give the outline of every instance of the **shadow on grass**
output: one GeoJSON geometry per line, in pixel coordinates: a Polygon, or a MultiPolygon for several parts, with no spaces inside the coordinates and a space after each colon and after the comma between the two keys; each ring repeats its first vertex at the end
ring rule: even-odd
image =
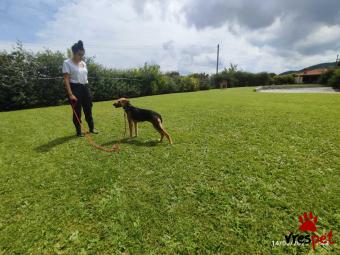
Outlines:
{"type": "Polygon", "coordinates": [[[107,142],[101,145],[104,146],[108,146],[119,143],[124,144],[128,144],[137,146],[152,147],[156,146],[161,143],[158,141],[141,141],[129,138],[125,138],[121,140],[114,140],[107,142]]]}
{"type": "Polygon", "coordinates": [[[51,150],[53,148],[57,146],[67,142],[69,141],[78,138],[74,135],[69,135],[71,136],[60,137],[50,141],[50,142],[47,143],[39,146],[35,148],[35,151],[38,152],[42,153],[43,152],[47,152],[51,150]]]}
{"type": "MultiPolygon", "coordinates": [[[[53,140],[45,144],[39,146],[35,148],[35,151],[41,153],[50,151],[53,148],[69,141],[78,138],[74,135],[69,135],[71,136],[60,137],[53,140]]],[[[118,140],[113,140],[100,145],[103,146],[108,146],[113,145],[119,143],[124,144],[128,144],[137,146],[152,147],[156,146],[161,143],[158,142],[160,141],[145,141],[145,142],[128,138],[124,138],[126,139],[118,140]]]]}

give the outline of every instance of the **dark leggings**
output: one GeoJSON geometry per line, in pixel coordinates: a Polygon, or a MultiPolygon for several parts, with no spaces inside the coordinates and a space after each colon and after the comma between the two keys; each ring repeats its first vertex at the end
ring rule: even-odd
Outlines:
{"type": "MultiPolygon", "coordinates": [[[[81,122],[81,111],[83,107],[83,109],[86,121],[88,124],[89,129],[91,132],[94,128],[94,124],[92,114],[92,98],[89,90],[87,86],[82,84],[79,84],[71,83],[71,88],[72,92],[78,100],[77,101],[74,106],[76,112],[81,122]]],[[[73,122],[75,126],[76,130],[78,134],[81,133],[81,125],[79,124],[77,119],[74,113],[73,114],[73,122]]]]}

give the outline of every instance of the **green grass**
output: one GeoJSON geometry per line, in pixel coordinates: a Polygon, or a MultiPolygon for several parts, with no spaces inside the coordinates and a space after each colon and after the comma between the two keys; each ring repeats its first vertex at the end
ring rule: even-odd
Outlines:
{"type": "MultiPolygon", "coordinates": [[[[305,254],[310,252],[311,247],[272,247],[271,240],[282,240],[289,231],[298,232],[298,216],[305,211],[311,211],[319,217],[319,231],[333,229],[335,242],[339,242],[339,234],[340,94],[278,94],[254,93],[251,88],[241,88],[147,97],[131,99],[136,106],[154,109],[162,114],[165,126],[174,139],[174,145],[155,142],[159,137],[150,124],[140,124],[140,137],[123,142],[119,154],[110,154],[91,148],[84,138],[75,138],[70,106],[53,107],[0,113],[0,254],[202,254],[305,254]]],[[[94,103],[94,114],[96,126],[102,132],[93,138],[99,143],[110,146],[123,135],[123,121],[121,109],[112,109],[111,102],[94,103]]],[[[327,250],[319,246],[315,254],[325,254],[327,250]]],[[[340,247],[335,244],[333,250],[340,247]]]]}

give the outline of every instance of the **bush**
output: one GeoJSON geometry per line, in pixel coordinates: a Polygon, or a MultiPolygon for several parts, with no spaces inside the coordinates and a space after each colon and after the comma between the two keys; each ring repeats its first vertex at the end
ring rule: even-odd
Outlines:
{"type": "Polygon", "coordinates": [[[198,80],[199,84],[199,90],[207,90],[211,88],[211,80],[208,74],[202,73],[195,73],[190,75],[190,77],[192,77],[198,80]]]}
{"type": "Polygon", "coordinates": [[[332,75],[329,79],[328,84],[337,89],[340,89],[340,69],[336,69],[338,70],[334,71],[332,75]]]}
{"type": "Polygon", "coordinates": [[[34,54],[23,49],[21,44],[18,44],[16,48],[10,53],[4,51],[0,53],[0,96],[0,110],[20,109],[26,107],[33,107],[54,105],[63,103],[65,100],[65,91],[61,82],[61,66],[65,57],[59,52],[54,53],[48,50],[42,53],[34,54]]]}
{"type": "Polygon", "coordinates": [[[278,85],[289,84],[293,84],[295,83],[295,79],[293,75],[291,74],[287,74],[289,75],[277,75],[273,77],[272,78],[272,84],[278,85]]]}
{"type": "MultiPolygon", "coordinates": [[[[182,76],[177,72],[161,73],[159,65],[150,65],[146,64],[139,68],[124,70],[106,68],[99,64],[97,64],[93,58],[86,59],[89,72],[89,85],[94,101],[99,101],[110,100],[121,97],[133,97],[158,94],[180,92],[185,92],[210,89],[214,87],[219,88],[221,82],[228,81],[228,87],[251,86],[267,85],[272,83],[281,84],[294,83],[294,77],[291,75],[276,76],[272,74],[264,72],[260,73],[253,73],[237,70],[237,65],[230,64],[230,67],[225,69],[217,75],[210,76],[204,73],[197,73],[186,76],[182,76]]],[[[67,102],[66,92],[64,88],[61,69],[63,62],[66,57],[62,52],[53,52],[48,50],[35,54],[31,52],[24,50],[20,43],[10,52],[0,52],[0,110],[7,110],[18,109],[42,106],[57,105],[67,102]]],[[[338,76],[332,76],[331,83],[338,84],[338,76]]]]}
{"type": "Polygon", "coordinates": [[[214,75],[211,80],[211,85],[212,83],[215,88],[220,88],[221,81],[222,82],[227,81],[229,87],[255,86],[266,85],[271,84],[273,74],[272,74],[265,72],[258,73],[254,73],[243,71],[241,71],[237,69],[237,65],[232,64],[231,63],[229,68],[225,68],[222,72],[217,75],[214,75]]]}
{"type": "MultiPolygon", "coordinates": [[[[35,54],[31,52],[24,50],[21,44],[18,44],[16,48],[9,52],[4,51],[0,53],[0,110],[10,110],[42,106],[57,105],[67,102],[66,92],[64,88],[61,70],[63,62],[66,56],[60,52],[53,52],[48,50],[35,54]]],[[[185,91],[196,91],[200,89],[208,89],[210,84],[210,79],[209,75],[201,74],[186,76],[180,76],[179,72],[174,72],[163,74],[158,65],[145,65],[140,68],[125,70],[106,68],[96,63],[93,58],[86,59],[89,72],[89,85],[94,101],[111,100],[120,97],[133,97],[165,93],[185,91]]]]}
{"type": "Polygon", "coordinates": [[[330,78],[333,76],[334,72],[334,70],[329,70],[321,74],[320,79],[319,77],[318,83],[323,84],[325,85],[329,83],[330,78]]]}

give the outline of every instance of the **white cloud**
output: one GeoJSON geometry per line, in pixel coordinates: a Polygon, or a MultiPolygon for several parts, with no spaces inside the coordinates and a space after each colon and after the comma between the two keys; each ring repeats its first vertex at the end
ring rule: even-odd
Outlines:
{"type": "Polygon", "coordinates": [[[47,45],[59,45],[66,48],[79,39],[83,39],[88,55],[95,55],[99,63],[118,68],[126,68],[140,66],[146,62],[157,63],[161,65],[162,70],[178,70],[183,73],[192,72],[214,72],[216,59],[216,44],[221,43],[221,64],[226,66],[229,62],[238,63],[240,67],[254,71],[272,70],[271,66],[265,64],[265,58],[260,66],[256,66],[251,62],[259,59],[262,50],[230,32],[227,26],[217,28],[201,30],[187,26],[181,11],[183,4],[179,1],[172,1],[162,7],[158,1],[148,1],[141,7],[135,8],[131,1],[107,1],[103,0],[94,2],[81,0],[81,1],[67,5],[60,9],[53,21],[49,22],[43,30],[38,33],[41,42],[47,45]]]}
{"type": "MultiPolygon", "coordinates": [[[[192,1],[168,0],[163,1],[157,0],[100,0],[94,1],[78,0],[61,6],[50,21],[37,33],[38,43],[25,45],[34,50],[40,49],[44,46],[54,50],[58,49],[66,53],[66,49],[81,38],[84,42],[88,56],[96,56],[97,62],[114,68],[129,68],[143,65],[146,62],[160,64],[163,71],[178,70],[182,73],[195,72],[202,72],[213,73],[215,70],[217,42],[221,44],[221,67],[225,67],[231,62],[236,64],[243,69],[256,72],[261,71],[281,72],[290,69],[300,68],[323,61],[332,61],[335,53],[331,50],[318,54],[304,56],[297,51],[281,50],[270,42],[277,39],[277,35],[286,29],[287,21],[278,16],[270,26],[253,29],[246,28],[226,22],[217,26],[206,27],[198,29],[194,26],[189,26],[185,15],[184,6],[192,1]]],[[[329,30],[322,28],[307,39],[312,42],[319,40],[317,33],[327,36],[332,40],[331,26],[329,30]]],[[[305,46],[303,41],[293,45],[294,50],[305,46]]],[[[0,47],[8,47],[7,42],[0,42],[0,47]]],[[[208,18],[202,15],[202,19],[208,18]]]]}

